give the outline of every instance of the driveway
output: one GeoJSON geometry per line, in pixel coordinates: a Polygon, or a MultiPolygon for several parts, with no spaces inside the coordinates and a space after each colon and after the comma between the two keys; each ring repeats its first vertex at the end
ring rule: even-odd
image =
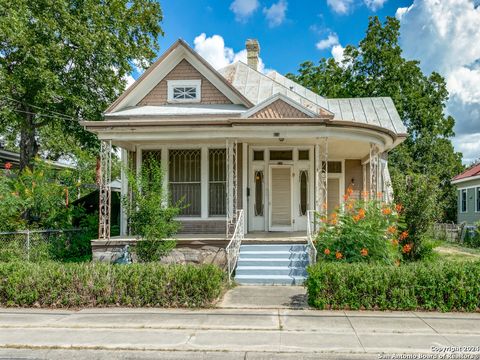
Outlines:
{"type": "MultiPolygon", "coordinates": [[[[361,312],[282,309],[241,309],[237,308],[192,310],[138,309],[111,308],[99,309],[85,309],[77,311],[18,309],[2,308],[0,312],[0,358],[28,358],[49,359],[118,358],[219,359],[300,358],[311,359],[316,358],[377,359],[379,354],[432,354],[433,347],[449,353],[459,346],[480,346],[480,314],[401,312],[361,312]]],[[[479,360],[480,352],[470,353],[479,360]]]]}

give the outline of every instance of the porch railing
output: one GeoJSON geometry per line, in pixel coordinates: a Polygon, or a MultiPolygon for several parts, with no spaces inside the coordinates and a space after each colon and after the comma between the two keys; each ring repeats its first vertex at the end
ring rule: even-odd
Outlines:
{"type": "Polygon", "coordinates": [[[235,226],[234,231],[229,243],[226,248],[226,252],[228,267],[228,273],[229,281],[231,281],[231,276],[236,266],[238,259],[240,251],[241,242],[243,241],[244,237],[244,214],[243,210],[238,210],[236,218],[237,220],[235,226]]]}
{"type": "Polygon", "coordinates": [[[307,210],[307,246],[309,258],[309,264],[312,265],[316,263],[317,255],[317,251],[315,245],[312,241],[315,239],[318,232],[318,224],[316,220],[316,210],[307,210]]]}

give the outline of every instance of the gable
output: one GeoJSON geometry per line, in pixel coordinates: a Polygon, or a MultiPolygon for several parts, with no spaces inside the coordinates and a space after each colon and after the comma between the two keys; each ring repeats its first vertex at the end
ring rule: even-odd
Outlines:
{"type": "Polygon", "coordinates": [[[312,118],[308,114],[287,103],[281,99],[277,99],[270,104],[260,109],[256,112],[249,116],[249,118],[266,119],[272,119],[295,118],[312,118]]]}
{"type": "Polygon", "coordinates": [[[105,114],[110,114],[136,106],[142,103],[149,103],[160,104],[165,103],[165,88],[161,88],[166,85],[161,83],[167,75],[174,76],[170,73],[181,63],[182,64],[173,74],[181,76],[188,72],[196,74],[197,80],[202,79],[206,79],[205,84],[200,91],[204,91],[206,95],[204,102],[211,104],[233,104],[242,105],[248,108],[254,106],[245,96],[222,76],[204,59],[200,56],[184,41],[179,39],[158,59],[129,87],[106,109],[105,114]]]}
{"type": "Polygon", "coordinates": [[[220,91],[203,75],[192,65],[187,60],[183,59],[136,105],[164,105],[168,103],[167,85],[169,80],[201,80],[201,104],[232,104],[232,102],[220,91]]]}

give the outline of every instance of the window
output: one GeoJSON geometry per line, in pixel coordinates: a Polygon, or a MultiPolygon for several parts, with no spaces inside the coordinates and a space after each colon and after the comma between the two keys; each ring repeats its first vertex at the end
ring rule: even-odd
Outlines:
{"type": "Polygon", "coordinates": [[[298,159],[301,160],[309,160],[309,150],[299,150],[298,153],[298,159]]]}
{"type": "Polygon", "coordinates": [[[215,216],[226,215],[226,149],[210,149],[209,152],[209,216],[215,216]]]}
{"type": "Polygon", "coordinates": [[[340,161],[328,161],[328,167],[327,169],[328,173],[342,173],[342,162],[340,161]]]}
{"type": "Polygon", "coordinates": [[[292,160],[293,156],[293,154],[292,150],[271,150],[270,153],[270,160],[292,160]]]}
{"type": "Polygon", "coordinates": [[[255,205],[254,203],[255,216],[263,216],[263,184],[264,180],[263,171],[255,171],[255,205]]]}
{"type": "Polygon", "coordinates": [[[257,150],[259,151],[254,151],[253,154],[253,160],[256,161],[263,161],[264,159],[264,150],[257,150]]]}
{"type": "Polygon", "coordinates": [[[461,192],[461,212],[467,212],[467,189],[462,189],[461,192]]]}
{"type": "Polygon", "coordinates": [[[201,216],[201,151],[196,149],[191,149],[185,150],[169,150],[169,179],[171,196],[173,203],[182,200],[182,208],[181,215],[188,216],[201,216]]]}
{"type": "Polygon", "coordinates": [[[300,215],[302,216],[306,215],[307,211],[307,207],[308,187],[307,189],[308,183],[308,172],[305,170],[301,170],[299,175],[300,189],[300,215]]]}
{"type": "Polygon", "coordinates": [[[480,187],[477,187],[476,190],[476,211],[479,212],[480,212],[480,187]]]}
{"type": "Polygon", "coordinates": [[[173,80],[168,82],[168,101],[173,103],[178,102],[199,102],[201,99],[200,95],[201,91],[201,80],[173,80]]]}

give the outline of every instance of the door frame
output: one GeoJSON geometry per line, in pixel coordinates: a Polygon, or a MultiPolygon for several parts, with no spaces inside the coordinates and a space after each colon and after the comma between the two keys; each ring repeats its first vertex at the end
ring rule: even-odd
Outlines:
{"type": "Polygon", "coordinates": [[[268,211],[269,216],[268,225],[268,231],[285,231],[290,232],[293,228],[293,223],[292,219],[293,215],[293,189],[294,191],[293,184],[292,175],[294,167],[293,164],[284,164],[280,165],[276,164],[268,164],[269,180],[269,188],[270,190],[268,196],[269,196],[268,203],[269,210],[268,211]],[[272,225],[272,192],[273,187],[272,186],[273,182],[272,169],[275,168],[285,168],[289,169],[290,175],[289,174],[290,180],[290,226],[276,226],[272,225]]]}

